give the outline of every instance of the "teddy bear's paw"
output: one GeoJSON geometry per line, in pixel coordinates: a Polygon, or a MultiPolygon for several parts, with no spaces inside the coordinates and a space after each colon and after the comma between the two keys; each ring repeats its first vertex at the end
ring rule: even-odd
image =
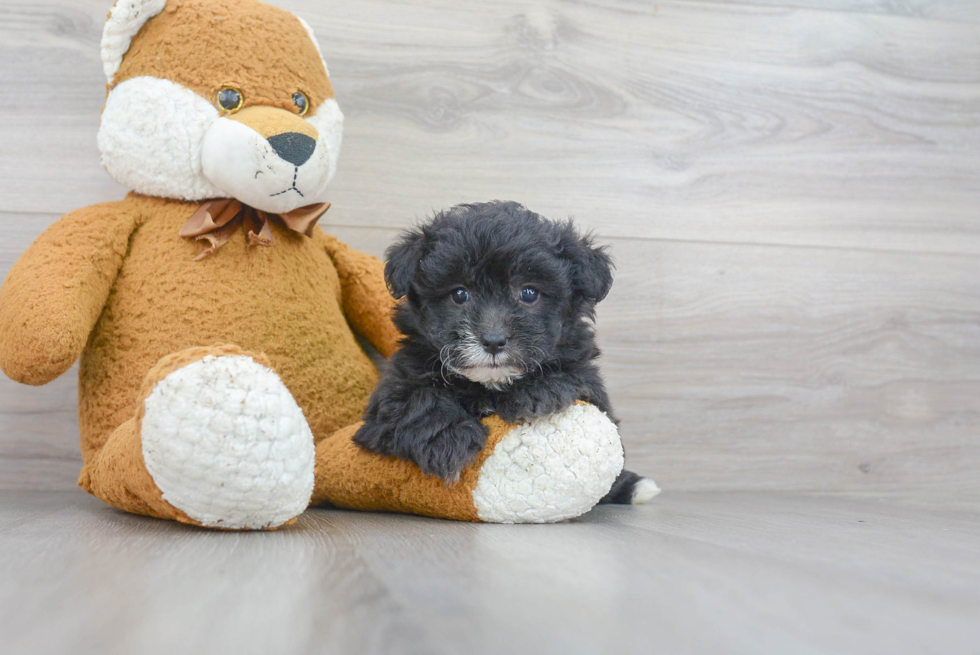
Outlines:
{"type": "Polygon", "coordinates": [[[481,467],[472,498],[481,521],[500,523],[543,523],[560,521],[578,516],[588,511],[608,492],[624,464],[624,454],[617,428],[607,416],[593,405],[576,404],[561,412],[520,425],[505,435],[481,467]]]}
{"type": "Polygon", "coordinates": [[[309,503],[314,483],[314,438],[302,412],[276,373],[247,356],[207,356],[172,372],[157,383],[147,397],[141,427],[142,450],[146,467],[166,501],[206,527],[233,529],[261,529],[278,527],[303,512],[309,503]]]}

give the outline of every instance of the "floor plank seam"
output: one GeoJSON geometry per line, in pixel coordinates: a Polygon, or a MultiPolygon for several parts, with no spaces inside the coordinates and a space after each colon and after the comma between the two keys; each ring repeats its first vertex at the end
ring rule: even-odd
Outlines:
{"type": "Polygon", "coordinates": [[[714,8],[745,7],[749,8],[770,9],[827,14],[838,14],[850,16],[876,17],[927,22],[939,24],[956,25],[963,23],[974,24],[980,24],[980,20],[961,19],[959,20],[876,11],[860,10],[787,4],[746,2],[742,1],[730,2],[720,2],[712,0],[699,0],[688,4],[699,5],[714,8]]]}

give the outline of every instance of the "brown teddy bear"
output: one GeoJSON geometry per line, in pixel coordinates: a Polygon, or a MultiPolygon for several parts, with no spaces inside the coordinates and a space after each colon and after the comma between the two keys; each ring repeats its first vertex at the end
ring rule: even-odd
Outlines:
{"type": "Polygon", "coordinates": [[[83,466],[78,485],[111,505],[132,512],[216,528],[272,528],[290,523],[312,503],[328,502],[350,508],[403,511],[455,519],[506,522],[547,522],[573,517],[590,509],[609,489],[624,460],[616,427],[594,407],[581,404],[546,420],[514,427],[491,416],[489,443],[458,483],[448,486],[406,462],[359,450],[350,439],[379,374],[353,335],[356,330],[386,357],[398,347],[380,262],[323,233],[315,224],[326,210],[327,187],[338,161],[343,119],[311,27],[291,13],[251,0],[119,0],[111,11],[103,33],[102,53],[108,93],[98,138],[105,167],[113,178],[134,190],[124,200],[87,207],[68,214],[43,233],[12,268],[0,292],[0,365],[12,379],[37,386],[55,379],[80,358],[79,409],[83,466]]]}

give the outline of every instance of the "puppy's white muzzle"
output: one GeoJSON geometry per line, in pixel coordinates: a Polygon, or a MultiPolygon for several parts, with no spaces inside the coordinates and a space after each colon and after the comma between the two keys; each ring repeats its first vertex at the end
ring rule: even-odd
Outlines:
{"type": "Polygon", "coordinates": [[[509,354],[492,355],[486,352],[474,335],[468,333],[462,345],[456,349],[451,367],[468,379],[488,387],[498,389],[503,387],[523,375],[523,370],[515,364],[509,354]]]}

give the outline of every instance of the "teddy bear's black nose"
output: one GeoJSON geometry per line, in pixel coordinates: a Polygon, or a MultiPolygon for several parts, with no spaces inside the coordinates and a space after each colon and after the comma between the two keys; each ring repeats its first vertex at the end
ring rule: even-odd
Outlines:
{"type": "Polygon", "coordinates": [[[316,147],[316,141],[311,137],[295,132],[288,132],[270,137],[267,140],[274,150],[281,158],[295,166],[300,166],[310,158],[316,147]]]}

